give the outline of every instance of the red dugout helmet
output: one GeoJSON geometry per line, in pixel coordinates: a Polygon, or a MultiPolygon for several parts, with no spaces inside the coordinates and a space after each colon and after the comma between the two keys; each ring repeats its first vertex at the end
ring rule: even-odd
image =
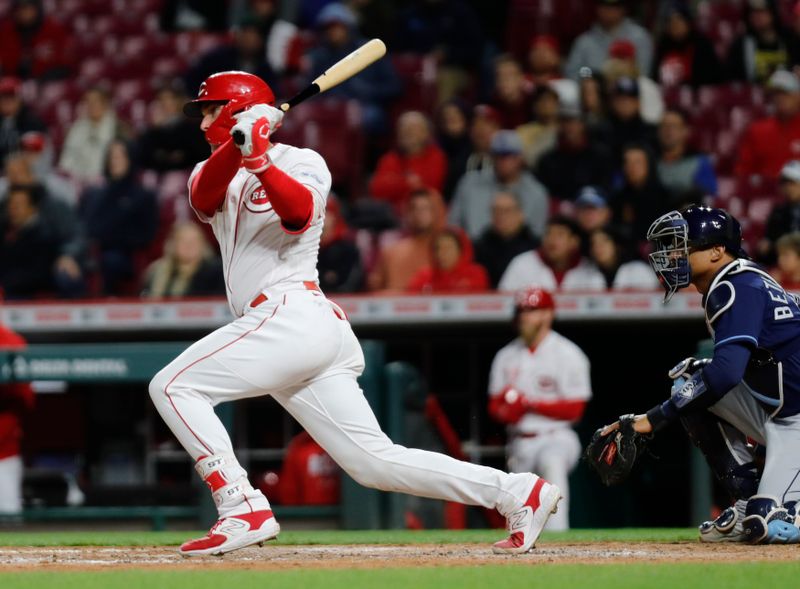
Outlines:
{"type": "Polygon", "coordinates": [[[268,84],[255,75],[240,71],[227,71],[210,75],[200,86],[197,98],[185,104],[183,108],[183,113],[190,117],[202,117],[202,107],[209,103],[226,103],[218,118],[209,127],[205,134],[207,142],[212,145],[219,145],[230,139],[230,130],[236,123],[233,115],[257,104],[274,104],[275,96],[268,84]]]}
{"type": "Polygon", "coordinates": [[[555,309],[555,303],[552,295],[549,291],[537,287],[533,287],[518,292],[515,296],[515,313],[517,314],[523,311],[542,309],[555,309]]]}

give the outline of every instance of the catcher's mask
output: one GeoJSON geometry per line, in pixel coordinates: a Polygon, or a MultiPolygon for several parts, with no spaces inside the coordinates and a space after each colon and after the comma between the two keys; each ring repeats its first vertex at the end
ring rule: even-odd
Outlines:
{"type": "Polygon", "coordinates": [[[692,276],[688,257],[690,252],[697,251],[720,245],[737,258],[749,258],[743,247],[740,223],[723,209],[695,206],[691,206],[679,211],[672,211],[656,219],[648,229],[647,238],[653,245],[653,251],[649,256],[650,264],[666,291],[664,302],[669,301],[676,291],[690,285],[692,276]]]}

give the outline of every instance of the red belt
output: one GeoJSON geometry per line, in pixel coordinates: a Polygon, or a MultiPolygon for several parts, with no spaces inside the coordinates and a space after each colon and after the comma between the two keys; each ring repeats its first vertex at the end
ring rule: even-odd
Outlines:
{"type": "MultiPolygon", "coordinates": [[[[269,297],[263,292],[258,295],[250,302],[249,307],[254,308],[265,302],[269,300],[269,297]]],[[[322,292],[321,291],[317,283],[309,281],[305,281],[302,283],[306,290],[322,292]]]]}

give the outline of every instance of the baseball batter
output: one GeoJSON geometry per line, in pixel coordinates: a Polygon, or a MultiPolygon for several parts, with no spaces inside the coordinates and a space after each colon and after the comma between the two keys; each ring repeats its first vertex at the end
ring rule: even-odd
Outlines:
{"type": "Polygon", "coordinates": [[[200,125],[212,149],[212,157],[196,166],[189,180],[189,199],[200,220],[210,223],[221,248],[228,300],[237,319],[195,343],[153,378],[149,394],[162,417],[196,463],[196,470],[210,487],[220,518],[205,537],[186,542],[179,550],[185,555],[220,554],[277,537],[280,529],[265,495],[253,488],[233,452],[231,439],[212,408],[219,402],[270,394],[285,408],[351,477],[370,487],[498,509],[507,518],[509,537],[493,545],[497,553],[521,553],[530,550],[560,498],[560,488],[531,473],[512,474],[393,444],[382,431],[356,380],[364,368],[363,354],[344,313],[318,289],[316,263],[331,176],[322,158],[313,151],[270,142],[271,133],[280,126],[283,112],[273,107],[273,91],[260,79],[244,72],[223,72],[210,76],[200,87],[198,98],[185,106],[186,115],[202,117],[200,125]],[[242,132],[246,141],[239,147],[231,140],[232,131],[242,132]]]}
{"type": "Polygon", "coordinates": [[[577,463],[581,453],[580,440],[570,425],[580,419],[591,395],[589,360],[579,347],[551,329],[555,306],[552,295],[547,290],[532,288],[516,294],[515,320],[519,336],[496,354],[490,371],[489,394],[489,414],[498,421],[508,425],[508,465],[512,472],[538,472],[561,489],[563,500],[558,511],[548,522],[548,530],[568,530],[568,475],[577,463]]]}
{"type": "MultiPolygon", "coordinates": [[[[642,433],[657,432],[669,423],[680,419],[694,442],[703,451],[714,473],[738,503],[700,528],[701,541],[746,541],[757,543],[800,543],[800,531],[795,522],[797,502],[800,498],[800,310],[797,299],[780,287],[769,274],[750,260],[741,246],[741,229],[737,220],[724,210],[693,206],[666,214],[654,221],[647,234],[655,250],[650,256],[652,266],[667,291],[667,299],[679,289],[694,284],[702,294],[707,326],[714,340],[714,355],[708,363],[687,359],[669,372],[674,382],[669,400],[634,418],[633,430],[642,433]],[[752,447],[745,443],[748,436],[767,450],[761,475],[753,466],[752,447]]],[[[606,431],[619,427],[613,423],[606,431]]]]}

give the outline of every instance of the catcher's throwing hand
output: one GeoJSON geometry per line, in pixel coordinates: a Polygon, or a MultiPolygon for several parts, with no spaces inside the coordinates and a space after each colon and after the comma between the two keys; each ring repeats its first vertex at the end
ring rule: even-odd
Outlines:
{"type": "Polygon", "coordinates": [[[620,417],[617,422],[599,429],[594,434],[584,453],[584,458],[595,471],[606,486],[615,485],[627,479],[639,455],[646,447],[652,437],[651,432],[652,428],[645,415],[636,416],[629,414],[620,417]]]}

